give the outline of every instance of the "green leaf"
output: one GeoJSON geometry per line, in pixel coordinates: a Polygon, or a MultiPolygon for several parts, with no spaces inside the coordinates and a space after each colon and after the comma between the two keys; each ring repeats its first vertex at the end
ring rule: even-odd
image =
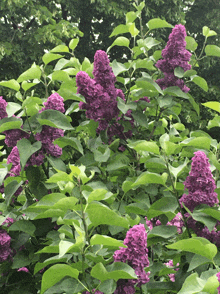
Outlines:
{"type": "Polygon", "coordinates": [[[213,260],[214,257],[217,253],[217,247],[206,239],[204,238],[199,237],[195,237],[193,238],[181,240],[177,242],[170,245],[165,246],[170,249],[174,249],[178,250],[191,252],[205,257],[211,260],[213,260]]]}
{"type": "Polygon", "coordinates": [[[104,153],[101,152],[96,149],[95,151],[94,149],[94,157],[95,161],[100,162],[107,162],[110,156],[110,152],[111,152],[109,148],[107,148],[104,153]]]}
{"type": "Polygon", "coordinates": [[[192,271],[193,270],[199,266],[203,264],[210,263],[210,259],[207,258],[200,255],[195,254],[192,258],[190,262],[189,267],[187,271],[188,272],[192,271]]]}
{"type": "Polygon", "coordinates": [[[208,90],[208,86],[206,80],[204,78],[197,76],[196,76],[192,78],[192,82],[193,82],[205,91],[207,92],[208,90]]]}
{"type": "Polygon", "coordinates": [[[51,50],[49,51],[52,52],[69,52],[69,48],[65,45],[59,45],[57,46],[51,50]]]}
{"type": "Polygon", "coordinates": [[[210,102],[202,103],[200,104],[205,105],[203,106],[207,107],[216,111],[220,113],[220,103],[216,101],[208,101],[210,102]]]}
{"type": "Polygon", "coordinates": [[[146,203],[141,202],[139,203],[132,203],[125,207],[125,211],[128,213],[134,213],[134,214],[146,216],[146,212],[148,211],[148,205],[147,207],[146,203]]]}
{"type": "Polygon", "coordinates": [[[7,118],[7,117],[0,120],[0,133],[11,129],[20,129],[22,124],[23,123],[21,119],[14,117],[7,118]]]}
{"type": "Polygon", "coordinates": [[[114,36],[119,34],[123,34],[129,32],[129,29],[127,25],[122,24],[118,25],[117,27],[115,27],[113,31],[109,37],[110,38],[114,36]]]}
{"type": "Polygon", "coordinates": [[[215,45],[207,45],[205,48],[205,52],[207,56],[215,56],[220,57],[220,47],[219,47],[215,45]]]}
{"type": "Polygon", "coordinates": [[[19,183],[15,180],[14,180],[8,184],[5,188],[4,190],[5,196],[5,202],[7,206],[9,205],[11,200],[12,196],[14,196],[14,194],[23,183],[23,181],[19,182],[19,183]]]}
{"type": "Polygon", "coordinates": [[[191,51],[194,52],[197,48],[198,44],[193,37],[187,36],[185,38],[186,44],[187,42],[186,49],[191,51]]]}
{"type": "Polygon", "coordinates": [[[182,78],[184,75],[184,71],[182,67],[176,67],[174,70],[174,75],[179,78],[182,78]]]}
{"type": "Polygon", "coordinates": [[[150,92],[154,93],[154,95],[157,93],[159,93],[163,95],[164,95],[163,91],[160,88],[157,83],[150,78],[146,77],[142,77],[144,78],[140,78],[136,81],[136,85],[141,88],[146,89],[150,92]]]}
{"type": "Polygon", "coordinates": [[[2,81],[0,82],[0,86],[6,87],[12,89],[16,91],[19,91],[20,87],[19,83],[15,80],[13,79],[12,79],[8,81],[2,81]]]}
{"type": "Polygon", "coordinates": [[[137,13],[133,11],[130,11],[126,13],[126,24],[131,23],[137,18],[137,13]]]}
{"type": "Polygon", "coordinates": [[[129,31],[132,37],[136,37],[138,35],[139,31],[136,27],[135,24],[136,23],[128,23],[127,26],[129,27],[129,31]]]}
{"type": "Polygon", "coordinates": [[[61,193],[52,193],[47,195],[46,195],[39,200],[39,202],[37,202],[36,207],[38,206],[38,210],[40,205],[41,206],[42,206],[47,208],[48,205],[48,208],[49,208],[55,204],[60,200],[64,198],[65,198],[67,197],[63,194],[61,193]]]}
{"type": "Polygon", "coordinates": [[[57,202],[53,205],[53,209],[62,209],[63,211],[67,211],[68,209],[73,210],[75,209],[75,205],[78,201],[79,200],[75,197],[71,196],[72,197],[61,198],[63,199],[58,200],[58,202],[57,202]]]}
{"type": "Polygon", "coordinates": [[[134,111],[132,111],[132,115],[135,120],[139,125],[143,127],[148,128],[148,120],[146,115],[142,113],[144,112],[136,110],[134,111]]]}
{"type": "Polygon", "coordinates": [[[28,70],[21,74],[17,80],[18,83],[32,79],[37,79],[39,80],[41,76],[41,72],[42,74],[40,67],[34,64],[33,66],[32,64],[32,67],[28,69],[28,70]]]}
{"type": "Polygon", "coordinates": [[[180,146],[190,146],[202,149],[210,149],[211,139],[207,137],[199,137],[193,138],[194,137],[186,139],[180,143],[180,146]]]}
{"type": "Polygon", "coordinates": [[[172,95],[178,97],[184,98],[185,99],[189,99],[189,98],[188,94],[182,91],[181,90],[180,88],[176,86],[171,86],[173,87],[169,87],[164,90],[164,94],[172,95]]]}
{"type": "Polygon", "coordinates": [[[71,41],[69,43],[69,48],[72,50],[74,50],[78,44],[79,42],[79,38],[73,38],[75,39],[71,39],[71,41]]]}
{"type": "Polygon", "coordinates": [[[68,182],[71,181],[69,182],[73,181],[71,176],[64,172],[60,171],[58,173],[54,174],[48,179],[47,179],[46,183],[56,183],[60,181],[64,181],[68,182]]]}
{"type": "Polygon", "coordinates": [[[203,35],[208,38],[208,37],[213,36],[218,34],[214,31],[212,30],[211,30],[206,26],[204,26],[203,29],[203,35]]]}
{"type": "Polygon", "coordinates": [[[54,256],[45,260],[45,261],[41,263],[42,262],[37,262],[34,269],[34,275],[42,269],[48,265],[59,262],[61,262],[65,263],[67,260],[67,259],[71,258],[71,255],[66,254],[63,258],[59,258],[59,255],[54,256]]]}
{"type": "Polygon", "coordinates": [[[200,293],[200,291],[204,288],[205,282],[205,281],[200,278],[199,278],[197,273],[194,273],[192,274],[186,278],[183,285],[181,289],[178,293],[179,294],[189,294],[200,293]]]}
{"type": "Polygon", "coordinates": [[[191,69],[184,72],[184,77],[190,77],[195,75],[198,73],[194,70],[191,69]]]}
{"type": "Polygon", "coordinates": [[[77,150],[78,151],[83,155],[84,153],[83,148],[80,142],[77,138],[71,137],[64,137],[66,136],[58,138],[54,142],[54,144],[58,144],[59,147],[64,148],[66,146],[70,146],[77,150]]]}
{"type": "Polygon", "coordinates": [[[205,285],[203,289],[203,292],[206,293],[206,292],[210,294],[216,294],[216,291],[219,286],[219,284],[216,274],[208,278],[208,280],[207,280],[205,285]]]}
{"type": "MultiPolygon", "coordinates": [[[[169,164],[169,169],[170,171],[176,179],[177,179],[177,178],[184,170],[186,166],[187,168],[188,160],[189,159],[185,158],[185,162],[177,167],[176,168],[172,166],[169,164]]],[[[166,141],[165,143],[167,143],[166,141]]]]}
{"type": "Polygon", "coordinates": [[[126,114],[129,109],[137,110],[136,109],[137,107],[136,103],[132,102],[127,104],[125,104],[124,100],[119,97],[116,99],[118,99],[118,103],[117,105],[120,111],[124,114],[126,114]]]}
{"type": "Polygon", "coordinates": [[[17,145],[20,157],[20,160],[22,167],[26,167],[25,166],[28,160],[31,156],[33,154],[39,150],[41,149],[42,142],[38,141],[32,144],[31,143],[28,139],[24,138],[23,138],[17,142],[17,145]]]}
{"type": "Polygon", "coordinates": [[[154,237],[157,236],[167,239],[176,234],[177,233],[177,229],[176,226],[172,226],[160,225],[155,227],[148,233],[148,237],[149,239],[154,237]]]}
{"type": "Polygon", "coordinates": [[[38,215],[34,217],[34,220],[46,218],[61,217],[59,216],[64,217],[65,213],[63,210],[59,209],[49,209],[45,211],[38,214],[36,214],[38,215]]]}
{"type": "Polygon", "coordinates": [[[142,151],[146,151],[154,153],[159,155],[160,154],[158,144],[157,146],[156,142],[144,141],[145,140],[141,140],[137,141],[133,143],[133,142],[128,144],[129,147],[137,151],[138,152],[142,151]]]}
{"type": "Polygon", "coordinates": [[[45,53],[42,58],[43,61],[45,65],[46,65],[52,61],[59,59],[63,57],[63,55],[51,53],[45,53]]]}
{"type": "Polygon", "coordinates": [[[26,233],[30,235],[30,236],[34,236],[33,235],[36,229],[35,225],[31,222],[27,220],[18,220],[9,227],[9,231],[21,231],[26,233]]]}
{"type": "Polygon", "coordinates": [[[17,103],[12,102],[8,102],[7,106],[6,107],[6,111],[8,115],[8,117],[10,117],[19,110],[21,109],[21,105],[17,103]]]}
{"type": "Polygon", "coordinates": [[[62,279],[67,276],[69,276],[75,279],[78,279],[79,271],[76,269],[75,269],[68,265],[62,264],[56,264],[51,267],[43,274],[41,286],[41,291],[40,293],[42,294],[48,289],[54,285],[62,279]]]}
{"type": "Polygon", "coordinates": [[[193,219],[202,223],[208,228],[210,232],[213,230],[216,224],[216,219],[213,217],[201,211],[194,210],[192,214],[193,219]]]}
{"type": "Polygon", "coordinates": [[[137,179],[134,183],[133,182],[132,188],[137,186],[140,185],[150,184],[151,183],[164,185],[165,187],[165,182],[163,177],[160,174],[147,172],[143,172],[137,179]]]}
{"type": "Polygon", "coordinates": [[[121,73],[127,71],[128,71],[127,67],[123,64],[114,60],[111,65],[113,72],[116,77],[121,73]]]}
{"type": "Polygon", "coordinates": [[[103,264],[100,262],[94,266],[91,271],[91,276],[95,278],[101,280],[99,281],[103,282],[106,280],[113,279],[117,282],[120,279],[136,279],[137,277],[133,269],[128,264],[121,262],[115,262],[109,266],[108,266],[105,268],[103,264]]]}
{"type": "Polygon", "coordinates": [[[123,241],[120,241],[115,239],[108,236],[95,234],[95,236],[94,234],[90,240],[90,245],[102,245],[108,247],[122,247],[126,248],[127,246],[123,244],[123,241]]]}
{"type": "Polygon", "coordinates": [[[88,205],[86,211],[88,214],[89,218],[92,223],[92,225],[96,227],[97,226],[101,224],[104,224],[116,226],[120,226],[128,229],[129,223],[127,219],[120,216],[114,211],[105,205],[101,203],[95,201],[89,204],[88,205]]]}
{"type": "Polygon", "coordinates": [[[24,90],[25,91],[26,91],[32,87],[38,84],[40,82],[36,82],[30,83],[32,82],[23,81],[22,83],[22,87],[24,90]]]}
{"type": "Polygon", "coordinates": [[[58,80],[59,81],[66,82],[67,80],[67,82],[71,80],[67,72],[66,72],[62,70],[56,70],[58,71],[54,71],[51,76],[52,77],[52,81],[58,80]]]}
{"type": "Polygon", "coordinates": [[[152,20],[148,21],[147,25],[149,29],[150,30],[154,29],[167,27],[169,28],[173,28],[173,26],[164,20],[162,20],[159,18],[153,18],[155,19],[150,19],[152,20]]]}
{"type": "Polygon", "coordinates": [[[112,47],[117,45],[118,46],[122,46],[130,48],[129,47],[129,39],[128,39],[124,37],[117,37],[116,39],[112,44],[107,50],[107,53],[112,47]]]}
{"type": "Polygon", "coordinates": [[[69,121],[66,116],[59,111],[55,110],[47,109],[49,110],[45,110],[41,113],[39,115],[37,119],[41,125],[47,125],[52,127],[61,129],[66,130],[73,130],[73,128],[69,122],[69,121]]]}
{"type": "Polygon", "coordinates": [[[209,121],[208,124],[207,129],[209,129],[215,127],[220,127],[220,116],[215,116],[214,119],[209,121]]]}
{"type": "Polygon", "coordinates": [[[90,193],[90,194],[88,198],[88,203],[89,203],[96,200],[97,201],[98,201],[102,200],[107,199],[113,195],[112,192],[109,196],[109,192],[107,190],[103,189],[96,189],[94,190],[90,193]]]}
{"type": "MultiPolygon", "coordinates": [[[[162,214],[166,214],[171,212],[174,213],[178,206],[178,204],[175,198],[173,197],[164,197],[160,199],[153,203],[149,209],[146,214],[148,219],[150,220],[152,218],[158,216],[162,214]]],[[[169,221],[170,220],[173,218],[173,214],[170,218],[168,217],[169,221]]]]}

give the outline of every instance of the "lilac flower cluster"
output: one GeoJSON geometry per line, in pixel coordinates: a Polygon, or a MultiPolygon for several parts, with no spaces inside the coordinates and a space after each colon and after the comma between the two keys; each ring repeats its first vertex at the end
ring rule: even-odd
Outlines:
{"type": "Polygon", "coordinates": [[[196,206],[200,204],[206,204],[212,207],[219,202],[217,195],[214,191],[216,189],[215,180],[214,180],[210,169],[210,165],[207,157],[203,151],[197,151],[192,159],[191,171],[190,171],[189,175],[184,183],[185,186],[188,190],[188,194],[183,194],[179,201],[182,205],[182,202],[192,212],[196,206]]]}
{"type": "MultiPolygon", "coordinates": [[[[60,129],[51,127],[46,125],[43,125],[40,133],[38,133],[34,136],[37,141],[41,141],[42,143],[42,148],[41,152],[36,159],[36,160],[40,161],[40,159],[43,159],[44,153],[56,157],[60,157],[62,154],[62,149],[58,145],[54,145],[53,142],[54,140],[64,136],[64,131],[60,129]]],[[[64,100],[58,93],[54,93],[48,97],[47,101],[43,103],[45,107],[40,110],[39,113],[50,109],[60,111],[61,113],[65,112],[63,100],[64,100]]]]}
{"type": "MultiPolygon", "coordinates": [[[[184,225],[184,224],[181,213],[179,211],[176,216],[170,221],[168,221],[166,225],[175,226],[177,227],[177,231],[180,235],[182,232],[182,228],[184,225]]],[[[146,223],[149,228],[149,230],[152,230],[154,226],[158,226],[162,224],[161,223],[159,219],[155,218],[154,218],[150,220],[147,219],[147,217],[145,217],[146,223]]]]}
{"type": "MultiPolygon", "coordinates": [[[[60,157],[62,154],[62,149],[58,145],[54,145],[53,142],[56,139],[65,135],[63,130],[44,125],[43,125],[40,133],[38,133],[34,136],[35,140],[42,142],[42,148],[33,154],[31,156],[28,160],[25,167],[36,165],[38,166],[42,165],[46,154],[51,155],[55,157],[60,157]]],[[[16,176],[20,175],[21,169],[19,152],[17,146],[17,142],[23,138],[29,139],[30,134],[25,132],[20,129],[13,129],[4,132],[5,136],[5,142],[8,147],[13,147],[9,155],[7,160],[7,164],[13,163],[10,171],[7,175],[6,178],[10,176],[16,176]]],[[[50,96],[44,104],[44,108],[39,111],[39,113],[46,110],[51,109],[59,111],[63,113],[65,112],[64,106],[63,99],[58,93],[55,93],[50,96]]],[[[7,102],[0,96],[0,119],[8,116],[6,110],[7,102]]],[[[14,195],[17,196],[21,193],[23,187],[20,187],[15,193],[14,195]]],[[[0,187],[0,192],[3,193],[4,191],[4,183],[0,187]]]]}
{"type": "MultiPolygon", "coordinates": [[[[109,64],[109,60],[105,51],[99,50],[95,53],[94,60],[94,69],[93,71],[94,79],[91,79],[87,73],[81,71],[76,75],[77,93],[79,93],[85,97],[86,103],[82,102],[79,103],[79,109],[86,109],[86,117],[95,121],[99,123],[97,130],[98,135],[102,131],[107,129],[107,133],[109,140],[109,144],[112,140],[113,136],[117,135],[120,138],[125,140],[133,135],[131,131],[124,132],[124,128],[119,122],[120,120],[124,120],[124,117],[119,117],[119,110],[117,106],[117,102],[116,98],[119,97],[125,101],[124,95],[121,89],[116,89],[115,86],[116,79],[112,70],[109,64]]],[[[129,121],[131,124],[131,130],[133,125],[133,118],[129,121]]],[[[129,112],[124,116],[131,117],[131,112],[129,112]]]]}
{"type": "Polygon", "coordinates": [[[143,224],[139,224],[134,226],[127,232],[126,237],[123,243],[128,247],[126,248],[121,248],[115,252],[113,257],[115,262],[122,262],[127,263],[134,269],[136,274],[138,278],[137,280],[133,279],[127,281],[125,280],[119,280],[117,284],[117,288],[113,294],[127,293],[132,294],[136,292],[134,286],[136,285],[139,287],[145,283],[149,282],[149,273],[145,272],[144,268],[149,266],[148,254],[147,243],[147,234],[145,228],[143,224]]]}
{"type": "Polygon", "coordinates": [[[162,57],[165,58],[158,61],[155,66],[161,70],[164,74],[164,78],[160,79],[156,81],[161,88],[162,89],[172,86],[178,86],[182,91],[187,93],[190,89],[184,84],[184,81],[178,78],[174,75],[174,71],[176,67],[181,67],[185,71],[191,69],[191,65],[188,62],[190,61],[191,53],[185,49],[186,45],[185,36],[186,38],[186,31],[183,25],[179,24],[174,27],[171,34],[169,36],[169,40],[166,46],[162,51],[162,57]]]}
{"type": "MultiPolygon", "coordinates": [[[[219,283],[220,284],[220,273],[219,271],[216,275],[219,283]]],[[[220,285],[219,286],[217,289],[218,291],[218,294],[220,294],[220,285]]]]}
{"type": "MultiPolygon", "coordinates": [[[[4,262],[5,261],[9,258],[12,257],[12,249],[10,247],[11,237],[7,234],[6,230],[5,230],[1,228],[0,231],[0,262],[4,262]]],[[[8,227],[14,222],[14,219],[11,218],[7,218],[2,224],[2,226],[7,224],[7,228],[8,227]]]]}
{"type": "MultiPolygon", "coordinates": [[[[174,260],[169,260],[169,262],[165,263],[166,266],[170,268],[172,268],[174,266],[173,261],[174,260]]],[[[167,275],[169,276],[169,277],[172,282],[175,282],[175,274],[173,273],[167,275]]],[[[175,268],[175,271],[178,271],[179,269],[180,268],[175,268]]],[[[180,263],[177,263],[177,267],[179,264],[180,263]]]]}
{"type": "MultiPolygon", "coordinates": [[[[210,165],[207,157],[203,151],[197,151],[192,159],[191,171],[190,171],[189,175],[184,183],[185,186],[188,190],[188,194],[184,194],[179,200],[182,206],[182,203],[191,211],[200,204],[205,204],[212,207],[219,202],[217,195],[214,191],[216,189],[215,180],[214,180],[210,169],[210,165]]],[[[210,232],[208,228],[201,223],[196,221],[191,217],[189,213],[185,213],[185,217],[187,218],[187,226],[195,232],[198,236],[203,237],[209,240],[217,246],[220,247],[220,231],[217,230],[217,227],[220,223],[220,221],[217,221],[214,229],[210,232]]]]}

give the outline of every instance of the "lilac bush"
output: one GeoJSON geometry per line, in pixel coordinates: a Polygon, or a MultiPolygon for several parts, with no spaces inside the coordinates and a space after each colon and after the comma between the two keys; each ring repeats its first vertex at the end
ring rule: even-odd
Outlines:
{"type": "MultiPolygon", "coordinates": [[[[185,72],[192,68],[189,63],[191,54],[186,49],[186,31],[184,25],[175,25],[168,42],[156,66],[165,77],[156,80],[162,91],[158,87],[154,80],[157,75],[154,62],[158,55],[157,42],[153,37],[155,28],[171,27],[165,20],[155,19],[148,22],[148,29],[141,25],[141,11],[145,2],[141,2],[136,11],[126,15],[126,25],[117,28],[113,35],[116,39],[112,46],[125,44],[124,49],[131,53],[125,65],[114,60],[114,74],[107,53],[97,49],[94,58],[94,67],[86,57],[82,64],[75,56],[73,47],[79,42],[77,38],[70,41],[69,46],[63,44],[43,56],[43,65],[39,66],[35,64],[16,80],[6,81],[0,85],[6,85],[17,93],[12,98],[19,103],[11,102],[12,94],[5,100],[0,96],[0,125],[2,132],[0,179],[2,184],[0,188],[0,221],[5,220],[0,228],[0,292],[7,294],[14,293],[63,293],[104,294],[107,290],[109,294],[178,293],[190,286],[198,284],[199,278],[208,283],[197,291],[215,293],[217,286],[206,277],[214,277],[220,264],[216,253],[220,248],[219,220],[219,215],[216,185],[205,153],[197,150],[205,150],[216,168],[216,181],[219,181],[218,145],[199,130],[192,132],[181,123],[180,109],[190,100],[189,116],[199,109],[183,80],[173,75],[178,66],[185,72]],[[208,204],[208,213],[204,210],[199,217],[202,222],[194,220],[190,214],[184,213],[184,206],[195,216],[193,210],[200,204],[208,204]],[[10,129],[16,119],[7,115],[12,112],[24,123],[19,129],[10,129]],[[209,262],[196,266],[195,254],[207,257],[209,262]],[[189,175],[185,175],[186,157],[192,159],[192,167],[189,175]],[[131,39],[118,37],[114,35],[118,32],[122,33],[121,29],[131,35],[131,39]],[[42,98],[55,88],[58,92],[49,96],[42,105],[42,98]],[[174,86],[168,98],[165,88],[177,85],[185,94],[174,86]],[[30,156],[25,147],[38,150],[30,156]],[[83,95],[86,102],[78,102],[79,97],[76,93],[83,95]],[[13,221],[6,216],[13,216],[17,223],[9,228],[13,221]],[[84,117],[78,110],[84,109],[87,122],[83,121],[84,117]],[[123,237],[126,248],[118,247],[123,237]],[[94,124],[89,119],[99,123],[95,131],[94,124]],[[37,83],[45,86],[45,94],[37,83]],[[120,273],[117,269],[117,262],[121,263],[120,273]],[[214,229],[210,232],[205,224],[210,228],[215,223],[214,229]],[[136,27],[139,18],[141,31],[136,27]],[[154,216],[149,221],[145,215],[154,216]],[[206,239],[194,238],[195,234],[206,239]],[[53,143],[58,138],[59,146],[53,143]],[[54,121],[59,116],[59,122],[54,121]]],[[[204,28],[205,39],[214,32],[204,28]]],[[[192,82],[194,78],[189,71],[188,75],[192,82]]],[[[211,46],[204,50],[210,54],[211,46]]],[[[187,48],[194,50],[188,41],[187,48]]],[[[200,86],[203,80],[197,76],[200,86]]]]}

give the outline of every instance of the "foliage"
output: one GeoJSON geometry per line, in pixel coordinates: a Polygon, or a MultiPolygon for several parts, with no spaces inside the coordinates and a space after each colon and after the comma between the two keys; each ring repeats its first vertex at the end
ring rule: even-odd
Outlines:
{"type": "MultiPolygon", "coordinates": [[[[113,59],[110,67],[106,52],[99,50],[95,53],[94,65],[85,55],[82,60],[76,57],[75,52],[80,44],[79,38],[75,37],[64,45],[60,43],[42,56],[42,62],[35,62],[17,77],[1,80],[0,86],[10,90],[17,102],[12,102],[6,97],[0,98],[0,130],[1,134],[0,193],[0,254],[1,292],[6,294],[27,293],[87,293],[181,293],[217,293],[219,284],[217,275],[220,266],[218,237],[220,216],[218,203],[219,195],[219,142],[201,129],[195,129],[193,122],[196,117],[199,121],[200,109],[204,107],[220,113],[220,105],[216,100],[199,105],[184,85],[197,87],[198,92],[208,90],[208,83],[195,70],[197,64],[203,64],[203,56],[208,58],[219,57],[220,48],[208,41],[217,33],[205,26],[201,29],[205,40],[202,53],[197,54],[197,41],[191,36],[185,37],[185,28],[181,25],[174,26],[167,20],[158,17],[148,20],[146,27],[141,21],[146,2],[136,3],[133,10],[126,13],[126,22],[115,27],[111,34],[112,39],[107,52],[121,48],[128,54],[124,62],[113,59]],[[161,51],[161,41],[154,37],[162,30],[171,33],[165,51],[161,51]],[[167,73],[175,83],[160,86],[167,73]],[[182,120],[182,112],[188,110],[189,121],[187,127],[182,120]],[[185,200],[189,197],[197,197],[192,208],[185,200]]],[[[220,117],[216,115],[207,125],[208,130],[220,126],[220,117]]],[[[23,7],[22,1],[17,1],[19,8],[23,7]]]]}

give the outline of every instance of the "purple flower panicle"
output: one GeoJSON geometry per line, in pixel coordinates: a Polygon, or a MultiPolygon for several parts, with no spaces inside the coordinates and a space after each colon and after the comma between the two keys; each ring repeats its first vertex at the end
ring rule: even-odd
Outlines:
{"type": "Polygon", "coordinates": [[[192,159],[191,171],[190,171],[189,175],[184,183],[185,186],[188,190],[188,194],[183,194],[179,201],[185,205],[189,210],[193,211],[196,206],[200,204],[206,204],[212,207],[219,202],[217,195],[214,191],[216,189],[215,180],[214,180],[210,169],[210,165],[207,157],[203,151],[197,151],[192,159]]]}
{"type": "Polygon", "coordinates": [[[184,84],[183,80],[179,79],[174,75],[174,71],[176,67],[181,67],[185,71],[191,69],[191,65],[188,62],[190,61],[191,53],[185,49],[186,45],[185,36],[186,38],[186,31],[183,25],[180,24],[175,26],[169,36],[169,40],[166,46],[162,51],[162,55],[163,59],[159,60],[158,61],[155,66],[161,70],[164,74],[164,78],[160,79],[156,81],[161,88],[162,89],[172,86],[178,86],[182,91],[187,93],[190,89],[184,84]]]}
{"type": "Polygon", "coordinates": [[[114,293],[114,294],[125,293],[136,293],[131,291],[135,290],[134,289],[134,285],[140,286],[148,282],[149,282],[149,273],[145,272],[144,268],[149,266],[148,254],[147,243],[147,234],[145,228],[143,224],[139,224],[134,226],[127,232],[126,237],[123,243],[128,247],[126,248],[121,248],[115,252],[113,257],[115,262],[122,262],[127,263],[134,269],[138,279],[128,280],[130,281],[119,280],[117,284],[118,287],[114,293]],[[125,287],[128,287],[130,292],[122,292],[123,290],[125,291],[125,287]]]}
{"type": "Polygon", "coordinates": [[[43,112],[42,111],[50,109],[59,111],[63,113],[65,112],[64,103],[63,104],[64,99],[57,93],[54,93],[52,94],[48,97],[46,102],[43,103],[45,107],[40,110],[39,113],[43,112]]]}

